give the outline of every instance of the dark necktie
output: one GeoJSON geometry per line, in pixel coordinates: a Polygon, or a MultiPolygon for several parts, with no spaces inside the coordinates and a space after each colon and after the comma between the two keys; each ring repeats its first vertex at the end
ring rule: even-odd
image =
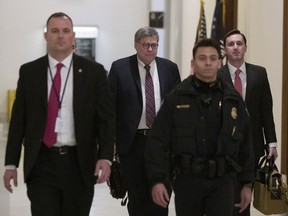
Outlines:
{"type": "Polygon", "coordinates": [[[47,110],[47,117],[46,126],[44,134],[43,141],[47,147],[51,147],[56,143],[57,139],[57,134],[55,131],[55,127],[56,119],[58,115],[60,99],[61,80],[61,76],[60,72],[63,65],[64,64],[59,63],[57,65],[57,70],[52,83],[50,93],[47,110]]]}
{"type": "Polygon", "coordinates": [[[151,128],[156,114],[155,107],[155,106],[154,87],[152,78],[150,72],[150,66],[148,65],[144,66],[144,67],[146,71],[145,84],[146,103],[146,125],[150,128],[151,128]]]}
{"type": "Polygon", "coordinates": [[[238,91],[241,96],[242,96],[242,83],[241,79],[239,75],[241,72],[240,68],[239,70],[238,68],[235,72],[235,76],[234,85],[235,89],[238,91]]]}

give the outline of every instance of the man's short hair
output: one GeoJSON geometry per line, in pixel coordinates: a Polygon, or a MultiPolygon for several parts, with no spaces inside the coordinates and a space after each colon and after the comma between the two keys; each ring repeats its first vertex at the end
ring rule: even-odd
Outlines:
{"type": "Polygon", "coordinates": [[[152,37],[156,36],[157,38],[157,43],[159,40],[159,35],[156,29],[155,29],[151,27],[145,27],[138,29],[136,33],[135,32],[134,41],[136,42],[140,42],[141,39],[147,37],[152,37]]]}
{"type": "Polygon", "coordinates": [[[199,47],[212,47],[216,49],[220,60],[221,59],[222,59],[221,51],[220,42],[214,39],[208,38],[204,38],[206,39],[201,39],[201,40],[197,42],[193,49],[193,58],[195,58],[196,53],[199,47]]]}
{"type": "Polygon", "coordinates": [[[244,41],[245,46],[247,45],[247,41],[245,36],[244,34],[239,31],[241,30],[235,29],[232,30],[227,33],[226,34],[224,37],[223,41],[224,43],[224,47],[226,47],[226,39],[232,35],[238,34],[241,35],[244,41]]]}
{"type": "Polygon", "coordinates": [[[50,16],[47,20],[46,24],[46,28],[48,28],[49,21],[53,18],[66,17],[69,19],[72,25],[72,29],[73,27],[73,22],[71,18],[66,14],[62,12],[57,12],[55,13],[54,13],[51,15],[50,16]]]}

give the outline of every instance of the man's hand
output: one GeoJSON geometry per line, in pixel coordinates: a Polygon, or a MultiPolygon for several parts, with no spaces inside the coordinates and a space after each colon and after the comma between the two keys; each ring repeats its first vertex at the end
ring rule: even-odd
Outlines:
{"type": "Polygon", "coordinates": [[[273,155],[274,157],[274,159],[275,161],[278,156],[277,148],[275,147],[269,147],[268,151],[269,149],[268,159],[270,159],[273,155]]]}
{"type": "Polygon", "coordinates": [[[169,195],[166,188],[163,183],[159,183],[155,185],[154,185],[152,189],[152,198],[155,203],[160,206],[164,208],[167,208],[169,203],[169,195]]]}
{"type": "Polygon", "coordinates": [[[99,184],[107,181],[110,175],[111,171],[110,165],[107,160],[103,159],[99,160],[98,160],[96,164],[95,171],[94,175],[98,177],[97,179],[97,183],[99,183],[99,184]]]}
{"type": "Polygon", "coordinates": [[[3,177],[5,189],[6,188],[11,194],[13,191],[11,184],[10,185],[11,180],[13,180],[13,184],[16,188],[18,186],[17,177],[17,170],[15,169],[6,169],[3,177]]]}
{"type": "Polygon", "coordinates": [[[235,204],[235,208],[236,207],[240,208],[239,213],[243,212],[248,206],[251,203],[252,199],[252,191],[250,187],[248,187],[244,186],[241,191],[241,195],[240,193],[241,199],[241,203],[235,204]]]}

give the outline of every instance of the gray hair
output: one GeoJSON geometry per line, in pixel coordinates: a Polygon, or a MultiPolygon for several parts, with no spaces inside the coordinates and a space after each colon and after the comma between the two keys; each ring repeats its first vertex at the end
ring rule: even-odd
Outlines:
{"type": "Polygon", "coordinates": [[[159,35],[156,29],[155,29],[151,27],[144,27],[137,30],[137,32],[135,34],[134,38],[135,42],[140,42],[141,39],[147,37],[151,37],[156,36],[157,38],[157,43],[159,40],[159,35]]]}

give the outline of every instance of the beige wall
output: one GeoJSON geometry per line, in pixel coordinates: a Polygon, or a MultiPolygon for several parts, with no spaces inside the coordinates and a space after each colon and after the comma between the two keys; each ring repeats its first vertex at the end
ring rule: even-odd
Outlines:
{"type": "Polygon", "coordinates": [[[96,59],[105,66],[106,70],[109,70],[113,60],[135,53],[133,45],[135,31],[140,27],[148,25],[148,12],[150,5],[148,0],[123,0],[119,1],[113,0],[51,0],[47,1],[37,0],[25,0],[21,1],[15,0],[1,0],[0,15],[0,26],[1,30],[0,39],[0,114],[0,122],[6,121],[7,117],[7,89],[16,88],[16,84],[18,77],[18,71],[21,64],[39,57],[46,53],[46,44],[43,37],[43,29],[47,19],[52,13],[59,11],[65,12],[72,17],[75,26],[99,26],[99,36],[96,42],[96,59]]]}

